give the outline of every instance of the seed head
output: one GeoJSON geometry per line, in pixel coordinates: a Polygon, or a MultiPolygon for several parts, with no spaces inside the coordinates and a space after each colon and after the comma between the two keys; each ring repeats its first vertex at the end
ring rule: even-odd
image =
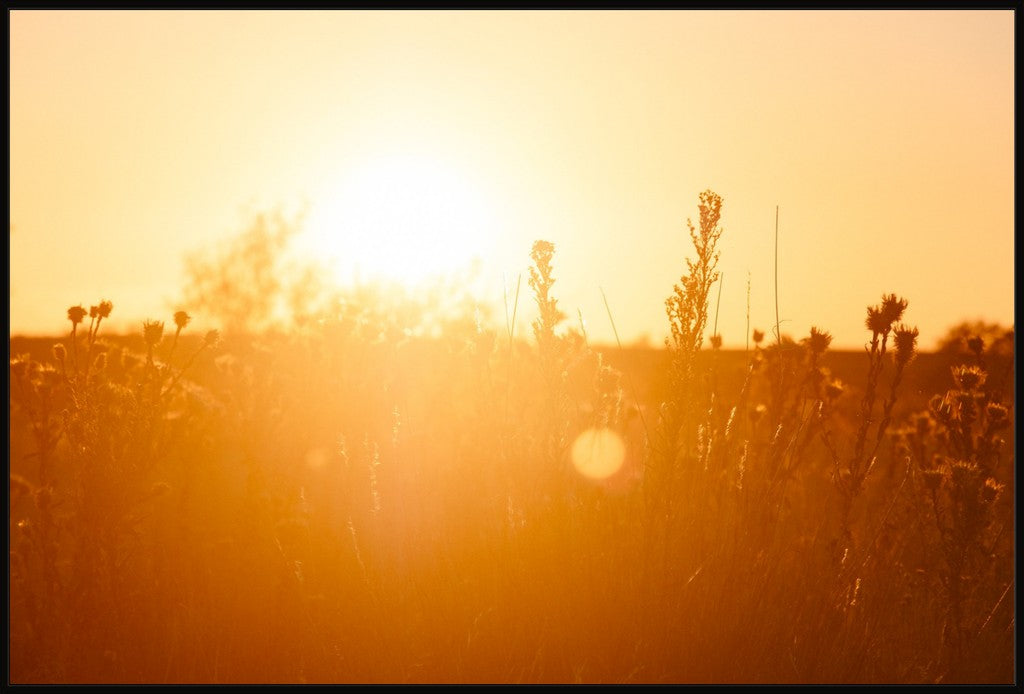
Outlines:
{"type": "Polygon", "coordinates": [[[986,412],[990,426],[993,430],[997,430],[1003,428],[1009,424],[1009,415],[1007,407],[999,403],[988,403],[986,406],[986,412]]]}
{"type": "Polygon", "coordinates": [[[984,348],[984,339],[976,335],[968,338],[966,342],[968,349],[976,355],[980,356],[984,348]]]}
{"type": "Polygon", "coordinates": [[[164,324],[162,321],[152,321],[146,320],[143,325],[143,334],[145,342],[148,346],[153,347],[159,343],[163,336],[164,324]]]}
{"type": "Polygon", "coordinates": [[[905,299],[897,298],[895,294],[883,295],[881,308],[883,316],[890,326],[900,319],[907,307],[908,303],[905,299]]]}
{"type": "Polygon", "coordinates": [[[995,479],[990,477],[986,479],[981,491],[981,498],[986,503],[991,503],[998,497],[1006,485],[998,483],[995,479]]]}
{"type": "Polygon", "coordinates": [[[86,310],[80,305],[70,307],[67,311],[67,315],[70,321],[76,326],[82,321],[87,314],[86,310]]]}
{"type": "Polygon", "coordinates": [[[865,323],[867,328],[875,335],[884,333],[888,331],[889,325],[885,321],[880,308],[876,307],[869,307],[865,323]]]}
{"type": "Polygon", "coordinates": [[[830,345],[832,337],[827,331],[820,330],[813,326],[810,331],[810,336],[803,340],[804,344],[808,347],[813,354],[818,355],[822,354],[830,345]]]}
{"type": "Polygon", "coordinates": [[[985,371],[978,367],[972,365],[970,366],[963,366],[953,367],[952,372],[954,381],[958,388],[965,391],[973,391],[981,387],[984,383],[987,375],[985,371]]]}
{"type": "Polygon", "coordinates": [[[963,488],[973,482],[980,472],[979,467],[975,464],[967,461],[955,460],[950,466],[951,476],[954,487],[963,488]]]}
{"type": "Polygon", "coordinates": [[[26,355],[19,357],[10,359],[9,367],[12,376],[17,379],[22,379],[28,374],[28,363],[26,355]]]}
{"type": "Polygon", "coordinates": [[[65,346],[61,343],[57,343],[53,345],[52,350],[53,355],[56,361],[60,363],[63,363],[67,356],[67,352],[65,346]]]}
{"type": "Polygon", "coordinates": [[[752,338],[755,344],[755,345],[759,345],[763,340],[765,335],[763,331],[755,329],[752,334],[752,338]]]}
{"type": "Polygon", "coordinates": [[[895,348],[896,350],[895,359],[898,365],[903,366],[910,362],[916,354],[916,343],[919,333],[917,327],[909,328],[901,323],[895,330],[895,348]]]}
{"type": "Polygon", "coordinates": [[[868,315],[866,321],[866,326],[874,334],[886,334],[890,331],[893,324],[900,319],[908,304],[906,300],[897,298],[895,294],[891,294],[882,296],[882,303],[877,306],[868,308],[868,315]]]}
{"type": "Polygon", "coordinates": [[[98,306],[94,305],[92,305],[89,310],[89,316],[94,319],[97,317],[98,313],[98,306]]]}
{"type": "Polygon", "coordinates": [[[174,322],[177,327],[179,331],[181,330],[190,322],[191,318],[185,311],[180,310],[174,313],[174,322]]]}
{"type": "Polygon", "coordinates": [[[102,300],[99,304],[97,308],[98,309],[97,313],[100,318],[108,318],[112,310],[112,302],[106,300],[102,300]]]}
{"type": "Polygon", "coordinates": [[[204,341],[205,346],[210,347],[214,347],[219,343],[220,339],[220,335],[218,330],[214,329],[207,332],[204,341]]]}
{"type": "Polygon", "coordinates": [[[710,342],[712,349],[717,350],[721,348],[722,342],[722,338],[720,334],[716,334],[710,337],[710,342]]]}

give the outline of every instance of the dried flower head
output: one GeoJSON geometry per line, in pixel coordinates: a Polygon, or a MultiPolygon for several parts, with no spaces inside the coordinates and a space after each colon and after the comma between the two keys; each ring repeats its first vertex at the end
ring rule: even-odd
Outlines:
{"type": "Polygon", "coordinates": [[[108,318],[112,310],[112,302],[107,300],[102,300],[97,307],[98,311],[98,316],[101,318],[108,318]]]}
{"type": "Polygon", "coordinates": [[[820,330],[816,327],[812,327],[810,331],[810,337],[804,338],[803,342],[813,354],[818,355],[822,354],[830,345],[832,337],[827,331],[820,330]]]}
{"type": "Polygon", "coordinates": [[[986,413],[990,428],[994,431],[1006,427],[1009,423],[1009,413],[1007,407],[999,403],[990,402],[986,406],[986,413]]]}
{"type": "Polygon", "coordinates": [[[893,324],[901,318],[908,304],[906,300],[897,298],[895,294],[883,295],[881,304],[874,307],[869,307],[865,326],[875,334],[886,334],[890,331],[893,324]]]}
{"type": "Polygon", "coordinates": [[[968,461],[958,460],[953,460],[949,467],[953,484],[959,488],[965,488],[969,485],[975,482],[980,473],[980,469],[977,464],[968,461]]]}
{"type": "Polygon", "coordinates": [[[87,313],[83,306],[78,305],[68,308],[67,313],[69,319],[75,327],[83,320],[87,313]]]}
{"type": "Polygon", "coordinates": [[[996,500],[1006,485],[998,483],[994,478],[990,477],[986,479],[981,491],[981,497],[984,502],[990,503],[996,500]]]}
{"type": "Polygon", "coordinates": [[[895,294],[883,295],[881,309],[884,319],[891,325],[901,318],[909,303],[905,299],[897,298],[895,294]]]}
{"type": "Polygon", "coordinates": [[[173,317],[175,325],[179,331],[183,329],[190,322],[191,318],[185,311],[181,310],[175,312],[173,317]]]}
{"type": "Polygon", "coordinates": [[[92,305],[89,310],[89,317],[95,319],[98,315],[98,310],[99,312],[98,306],[94,305],[92,305]]]}
{"type": "Polygon", "coordinates": [[[869,307],[865,324],[868,329],[875,335],[884,333],[888,331],[889,326],[885,321],[881,311],[878,307],[869,307]]]}
{"type": "Polygon", "coordinates": [[[977,356],[980,356],[984,348],[984,341],[982,337],[975,335],[968,338],[966,342],[968,349],[977,356]]]}
{"type": "Polygon", "coordinates": [[[755,345],[759,345],[763,341],[765,334],[762,330],[755,329],[752,334],[752,338],[755,344],[755,345]]]}
{"type": "Polygon", "coordinates": [[[145,342],[148,346],[153,347],[159,343],[163,336],[164,324],[162,321],[150,321],[148,320],[143,323],[143,334],[145,342]]]}
{"type": "Polygon", "coordinates": [[[898,365],[903,366],[910,362],[916,354],[916,344],[919,333],[917,327],[909,328],[901,323],[895,330],[895,348],[896,350],[895,359],[898,365]]]}
{"type": "Polygon", "coordinates": [[[969,366],[959,366],[951,368],[954,381],[958,388],[965,391],[973,391],[981,387],[984,383],[987,375],[985,371],[978,367],[973,365],[969,366]]]}
{"type": "Polygon", "coordinates": [[[722,338],[720,334],[716,334],[710,337],[710,342],[712,349],[717,350],[721,348],[722,342],[722,338]]]}
{"type": "Polygon", "coordinates": [[[212,347],[216,346],[219,342],[220,338],[219,331],[214,329],[207,332],[204,339],[204,345],[208,347],[212,347]]]}
{"type": "Polygon", "coordinates": [[[64,344],[60,343],[55,343],[52,348],[52,353],[55,359],[59,363],[63,363],[66,358],[67,354],[64,344]]]}
{"type": "Polygon", "coordinates": [[[22,379],[28,374],[29,368],[29,359],[27,355],[22,355],[15,358],[11,358],[9,362],[9,367],[12,377],[18,379],[22,379]]]}

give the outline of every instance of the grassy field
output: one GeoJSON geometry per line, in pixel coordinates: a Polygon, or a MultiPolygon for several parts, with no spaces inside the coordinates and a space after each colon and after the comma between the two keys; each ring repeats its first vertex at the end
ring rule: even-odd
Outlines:
{"type": "Polygon", "coordinates": [[[957,349],[918,355],[915,330],[902,322],[907,301],[868,290],[865,316],[836,317],[865,323],[865,350],[834,353],[826,330],[814,328],[802,340],[755,335],[748,351],[721,350],[707,339],[708,292],[714,281],[715,215],[702,210],[702,226],[692,230],[695,257],[666,305],[672,337],[665,349],[599,348],[562,324],[548,243],[533,246],[534,334],[516,337],[463,319],[444,321],[438,337],[420,337],[397,315],[363,301],[286,331],[193,335],[184,311],[131,337],[104,334],[110,304],[69,309],[69,334],[53,339],[10,338],[10,679],[12,683],[545,682],[660,683],[1010,683],[1014,677],[1014,408],[1012,338],[967,340],[957,349]]]}

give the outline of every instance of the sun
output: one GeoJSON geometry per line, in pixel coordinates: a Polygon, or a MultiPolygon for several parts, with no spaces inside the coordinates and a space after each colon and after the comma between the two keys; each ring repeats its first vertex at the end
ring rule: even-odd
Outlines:
{"type": "Polygon", "coordinates": [[[366,159],[345,168],[312,202],[307,222],[308,242],[341,283],[382,280],[410,286],[466,269],[490,251],[496,222],[493,206],[485,190],[466,172],[442,158],[409,154],[389,154],[366,159]]]}

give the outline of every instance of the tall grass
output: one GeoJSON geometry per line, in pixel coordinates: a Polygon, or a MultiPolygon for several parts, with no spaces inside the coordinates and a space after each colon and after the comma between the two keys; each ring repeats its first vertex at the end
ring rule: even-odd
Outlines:
{"type": "MultiPolygon", "coordinates": [[[[846,357],[832,353],[829,332],[813,326],[802,340],[752,331],[753,348],[739,353],[704,348],[723,212],[722,197],[706,190],[698,198],[699,223],[688,225],[694,254],[667,300],[668,350],[642,355],[594,347],[558,307],[554,244],[537,241],[527,282],[536,306],[532,340],[503,338],[467,314],[442,317],[433,331],[423,329],[431,308],[413,297],[394,304],[370,293],[329,302],[287,330],[248,332],[242,328],[255,285],[238,288],[227,334],[192,335],[189,312],[144,322],[136,336],[100,336],[111,302],[69,309],[69,333],[48,351],[11,359],[10,676],[14,683],[508,682],[859,683],[1010,682],[1013,677],[1013,365],[992,340],[976,337],[930,383],[934,398],[905,387],[918,364],[915,329],[901,322],[912,306],[890,293],[866,311],[867,348],[853,377],[833,373],[846,357]],[[600,480],[577,473],[578,437],[587,432],[611,432],[623,455],[619,470],[600,480]],[[659,360],[654,375],[640,376],[644,358],[659,360]]],[[[274,265],[254,234],[242,245],[263,269],[274,265]]],[[[223,285],[215,263],[203,262],[204,283],[190,295],[223,285]]],[[[241,283],[238,257],[223,266],[241,283]]],[[[257,229],[274,249],[282,236],[257,229]]]]}

